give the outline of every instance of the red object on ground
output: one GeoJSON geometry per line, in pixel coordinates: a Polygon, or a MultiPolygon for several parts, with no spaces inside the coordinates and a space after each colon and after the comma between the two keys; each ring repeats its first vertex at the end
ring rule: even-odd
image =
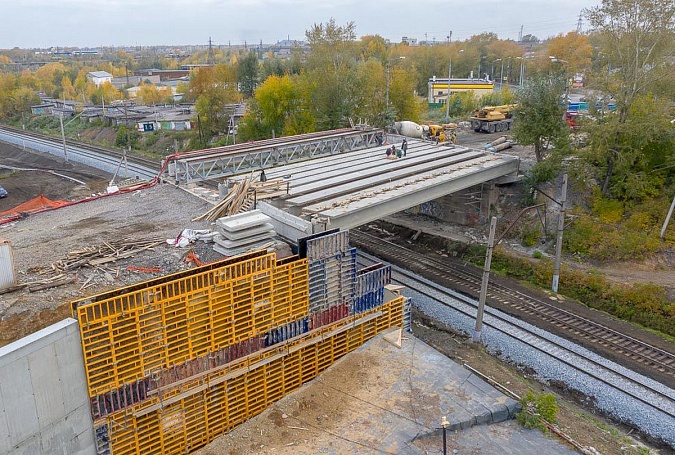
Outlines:
{"type": "Polygon", "coordinates": [[[191,263],[191,262],[195,264],[195,266],[202,266],[203,262],[199,259],[193,251],[190,251],[185,257],[184,262],[187,263],[191,263]]]}
{"type": "Polygon", "coordinates": [[[156,273],[161,271],[160,267],[142,267],[130,265],[126,268],[130,271],[136,271],[146,273],[156,273]]]}
{"type": "Polygon", "coordinates": [[[19,217],[23,214],[31,214],[68,205],[68,202],[60,200],[53,201],[42,195],[37,197],[6,211],[0,213],[0,217],[19,217]]]}

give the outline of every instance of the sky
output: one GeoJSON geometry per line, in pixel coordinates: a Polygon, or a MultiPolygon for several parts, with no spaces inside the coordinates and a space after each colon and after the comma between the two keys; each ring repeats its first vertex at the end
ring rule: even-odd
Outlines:
{"type": "Polygon", "coordinates": [[[482,0],[478,1],[432,0],[421,2],[394,0],[55,0],[0,0],[2,23],[0,27],[0,49],[24,48],[77,47],[176,45],[206,45],[210,37],[214,45],[272,43],[285,39],[304,40],[306,31],[314,24],[325,23],[333,17],[339,26],[354,21],[358,36],[377,34],[394,42],[400,42],[403,36],[432,41],[447,41],[450,31],[452,41],[462,40],[483,32],[495,32],[500,39],[517,39],[522,25],[523,35],[532,34],[541,39],[576,30],[579,16],[583,9],[598,5],[592,0],[482,0]]]}

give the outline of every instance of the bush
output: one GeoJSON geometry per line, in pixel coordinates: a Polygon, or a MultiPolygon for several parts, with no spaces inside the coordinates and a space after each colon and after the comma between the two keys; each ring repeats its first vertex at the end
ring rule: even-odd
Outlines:
{"type": "Polygon", "coordinates": [[[554,395],[550,393],[544,394],[535,394],[530,390],[521,398],[520,402],[522,406],[522,410],[516,414],[517,421],[526,428],[530,429],[537,428],[546,431],[546,423],[555,423],[558,411],[557,401],[554,395]]]}
{"type": "MultiPolygon", "coordinates": [[[[675,316],[675,303],[667,302],[667,293],[664,288],[651,284],[635,284],[631,286],[612,285],[600,274],[582,272],[563,267],[560,276],[559,292],[567,297],[575,300],[591,308],[600,310],[620,318],[675,337],[675,325],[671,322],[675,316]]],[[[509,256],[500,248],[496,248],[493,253],[491,271],[526,281],[540,287],[549,288],[552,282],[553,270],[553,261],[544,258],[536,263],[525,258],[509,256]]],[[[463,257],[479,267],[483,266],[486,251],[475,250],[473,255],[463,257]]]]}

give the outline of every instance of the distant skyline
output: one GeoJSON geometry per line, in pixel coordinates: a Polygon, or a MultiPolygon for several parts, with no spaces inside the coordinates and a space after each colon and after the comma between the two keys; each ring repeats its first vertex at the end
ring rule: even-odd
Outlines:
{"type": "MultiPolygon", "coordinates": [[[[438,0],[419,2],[396,0],[145,0],[0,0],[0,8],[3,12],[3,23],[0,32],[0,49],[23,48],[177,45],[206,45],[210,37],[215,45],[273,43],[284,39],[305,40],[305,32],[315,23],[325,23],[333,17],[340,26],[352,20],[355,24],[357,36],[379,35],[394,42],[400,42],[403,36],[429,41],[446,42],[451,30],[453,42],[484,32],[494,32],[502,39],[517,39],[522,25],[524,35],[532,34],[541,39],[576,30],[579,16],[583,9],[595,6],[600,2],[576,0],[488,0],[459,2],[438,0]]],[[[582,26],[584,30],[588,27],[584,18],[582,26]]]]}

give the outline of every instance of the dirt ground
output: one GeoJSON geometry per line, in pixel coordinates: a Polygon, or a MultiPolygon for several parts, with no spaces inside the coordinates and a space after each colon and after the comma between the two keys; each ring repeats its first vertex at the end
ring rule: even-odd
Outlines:
{"type": "Polygon", "coordinates": [[[5,143],[0,142],[0,173],[0,184],[9,192],[7,197],[0,199],[0,212],[5,211],[37,196],[43,195],[52,200],[77,200],[105,190],[110,178],[107,174],[97,169],[88,167],[77,163],[67,162],[57,157],[21,149],[5,143]],[[20,170],[11,168],[34,169],[32,170],[20,170]],[[65,177],[74,179],[83,183],[78,183],[65,177]],[[63,176],[56,175],[47,171],[52,171],[63,176]]]}

